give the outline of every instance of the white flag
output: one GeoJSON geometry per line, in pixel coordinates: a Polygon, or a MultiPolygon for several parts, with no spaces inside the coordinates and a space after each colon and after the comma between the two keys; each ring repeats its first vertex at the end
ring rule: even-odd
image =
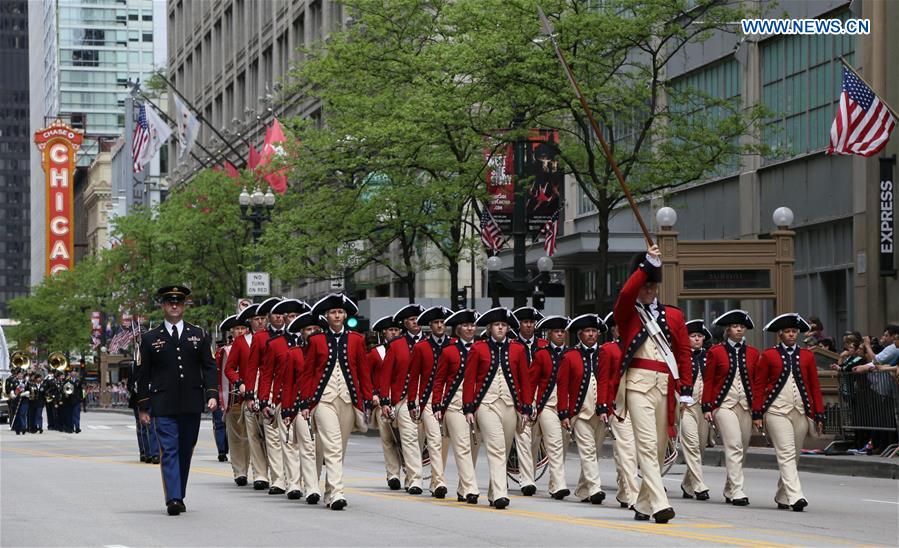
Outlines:
{"type": "Polygon", "coordinates": [[[171,135],[172,131],[169,127],[159,116],[153,108],[146,108],[146,118],[149,137],[145,147],[141,148],[138,155],[135,159],[135,165],[142,167],[146,165],[156,154],[171,135]]]}
{"type": "Polygon", "coordinates": [[[179,143],[179,153],[178,158],[179,162],[184,160],[188,155],[199,133],[200,125],[197,118],[180,99],[177,95],[174,95],[175,106],[176,108],[175,119],[177,126],[177,139],[179,143]]]}

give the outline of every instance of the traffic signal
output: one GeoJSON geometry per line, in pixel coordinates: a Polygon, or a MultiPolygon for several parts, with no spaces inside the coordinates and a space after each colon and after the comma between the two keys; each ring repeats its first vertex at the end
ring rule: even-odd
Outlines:
{"type": "Polygon", "coordinates": [[[466,308],[467,295],[467,291],[464,287],[460,289],[456,290],[454,297],[453,306],[454,310],[461,310],[466,308]]]}
{"type": "Polygon", "coordinates": [[[346,324],[347,328],[362,333],[366,332],[370,330],[370,320],[364,316],[360,315],[356,316],[348,317],[346,324]]]}

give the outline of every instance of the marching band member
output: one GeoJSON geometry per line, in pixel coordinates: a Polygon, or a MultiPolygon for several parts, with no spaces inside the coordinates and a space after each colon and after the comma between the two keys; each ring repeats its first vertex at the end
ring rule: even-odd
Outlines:
{"type": "Polygon", "coordinates": [[[266,452],[270,473],[271,486],[269,490],[270,495],[283,494],[295,486],[294,493],[290,496],[291,500],[300,498],[299,489],[299,453],[287,450],[284,446],[286,435],[286,427],[281,419],[283,378],[290,366],[288,352],[294,338],[284,328],[301,313],[309,310],[309,306],[304,302],[294,299],[283,299],[272,307],[270,314],[271,334],[266,341],[259,373],[259,385],[258,398],[265,431],[266,452]]]}
{"type": "Polygon", "coordinates": [[[599,359],[600,348],[597,342],[599,333],[607,330],[597,314],[584,314],[571,320],[566,327],[567,331],[578,339],[578,344],[565,352],[558,373],[559,416],[562,428],[571,431],[576,443],[581,465],[580,479],[574,494],[580,501],[601,504],[607,494],[602,490],[598,461],[608,426],[608,395],[609,371],[600,368],[599,359]]]}
{"type": "Polygon", "coordinates": [[[535,439],[542,438],[546,453],[550,475],[548,488],[551,498],[561,500],[570,494],[565,477],[565,450],[568,440],[560,422],[559,413],[566,405],[559,403],[557,380],[564,354],[568,349],[566,342],[566,328],[570,322],[569,318],[562,316],[551,316],[541,319],[535,327],[548,335],[548,344],[535,351],[532,366],[537,387],[534,409],[537,419],[534,428],[539,430],[533,434],[535,439]]]}
{"type": "Polygon", "coordinates": [[[395,420],[400,434],[400,440],[405,470],[404,487],[409,494],[417,495],[422,493],[422,463],[418,423],[411,417],[408,405],[408,393],[410,378],[411,355],[414,347],[423,337],[417,318],[425,310],[421,305],[409,304],[393,315],[394,322],[401,324],[406,332],[403,337],[397,338],[390,342],[382,365],[382,373],[378,383],[382,416],[391,420],[395,420]]]}
{"type": "Polygon", "coordinates": [[[756,380],[756,397],[753,401],[753,417],[755,425],[760,428],[763,421],[775,450],[780,475],[775,499],[778,509],[790,509],[799,513],[808,505],[798,477],[798,462],[806,435],[814,428],[819,435],[823,433],[825,416],[823,402],[814,355],[808,350],[799,348],[796,344],[799,334],[810,330],[810,325],[797,313],[786,313],[775,318],[765,326],[765,331],[777,333],[779,344],[764,351],[758,362],[756,380]]]}
{"type": "Polygon", "coordinates": [[[703,481],[702,458],[709,432],[709,422],[704,419],[701,406],[701,395],[703,391],[703,379],[706,369],[706,349],[704,345],[712,340],[712,333],[705,327],[703,319],[695,319],[686,323],[692,354],[692,368],[694,403],[686,407],[681,415],[679,436],[686,466],[681,486],[683,498],[694,498],[701,500],[709,500],[709,489],[703,481]]]}
{"type": "Polygon", "coordinates": [[[464,309],[454,313],[447,318],[444,323],[456,332],[457,338],[440,353],[431,401],[434,418],[446,425],[447,439],[452,447],[459,478],[456,492],[458,501],[477,505],[479,494],[475,472],[478,448],[474,439],[474,434],[466,420],[463,410],[461,385],[464,379],[468,355],[474,340],[478,315],[474,309],[464,309]]]}
{"type": "Polygon", "coordinates": [[[345,329],[346,316],[358,313],[358,307],[345,295],[331,293],[316,303],[311,312],[313,317],[324,316],[329,326],[324,332],[309,337],[304,378],[302,382],[301,394],[307,406],[302,412],[304,420],[314,415],[315,423],[315,436],[321,450],[326,476],[325,503],[333,510],[342,510],[347,504],[343,491],[343,463],[349,436],[354,428],[365,432],[367,428],[366,414],[370,412],[372,391],[370,380],[365,374],[365,343],[363,335],[345,329]]]}
{"type": "Polygon", "coordinates": [[[751,413],[753,401],[752,386],[759,357],[759,351],[745,342],[744,332],[754,327],[751,317],[745,310],[731,310],[716,318],[714,325],[725,328],[725,341],[710,348],[707,354],[702,401],[702,410],[707,421],[714,422],[722,438],[727,475],[724,488],[725,501],[736,506],[747,506],[750,502],[743,489],[744,478],[743,467],[749,446],[752,426],[752,417],[751,413]]]}
{"type": "Polygon", "coordinates": [[[287,435],[289,449],[299,455],[299,490],[306,495],[306,503],[312,505],[317,504],[321,498],[320,482],[321,460],[311,428],[311,420],[297,420],[297,415],[308,406],[300,397],[301,386],[310,365],[306,359],[309,346],[308,341],[313,335],[322,331],[321,319],[313,316],[311,312],[306,312],[296,317],[288,326],[288,332],[296,335],[293,344],[289,349],[290,365],[290,374],[285,379],[283,400],[287,410],[282,410],[282,418],[291,433],[287,435]]]}
{"type": "Polygon", "coordinates": [[[241,312],[238,317],[238,322],[249,322],[252,333],[248,333],[241,339],[236,339],[232,346],[226,366],[226,374],[231,382],[236,386],[242,399],[243,420],[247,435],[251,467],[253,471],[253,489],[258,490],[269,490],[269,475],[261,420],[257,412],[256,394],[258,390],[258,367],[251,359],[254,346],[258,347],[264,344],[263,337],[268,338],[267,324],[268,312],[279,299],[271,298],[259,304],[252,305],[241,312]]]}
{"type": "MultiPolygon", "coordinates": [[[[643,478],[634,508],[636,521],[645,521],[654,518],[656,523],[666,523],[675,516],[662,483],[660,465],[667,445],[668,421],[673,418],[668,411],[669,383],[681,383],[681,390],[692,385],[689,343],[682,312],[675,307],[659,303],[657,297],[661,276],[661,264],[659,247],[654,245],[648,248],[647,253],[635,256],[631,262],[631,275],[620,292],[614,307],[614,318],[621,335],[623,356],[621,366],[613,382],[618,383],[617,412],[629,415],[633,428],[638,462],[643,478]]],[[[692,403],[692,398],[681,394],[681,402],[692,403]]]]}
{"type": "Polygon", "coordinates": [[[438,362],[443,350],[452,342],[446,334],[445,320],[453,313],[443,306],[435,306],[424,311],[416,320],[419,326],[429,326],[430,334],[427,338],[417,343],[413,348],[410,369],[410,380],[408,398],[409,411],[414,421],[421,421],[425,438],[429,449],[431,476],[429,488],[435,498],[442,499],[446,497],[447,491],[444,475],[445,454],[442,434],[439,421],[435,417],[430,404],[438,362]]]}
{"type": "Polygon", "coordinates": [[[228,427],[227,423],[229,413],[234,416],[233,409],[237,407],[234,396],[231,392],[231,384],[225,373],[227,357],[234,340],[246,331],[246,326],[237,325],[237,315],[232,315],[224,319],[219,325],[219,329],[223,342],[216,350],[215,358],[219,388],[219,406],[216,412],[219,416],[217,420],[213,414],[215,438],[220,461],[224,462],[230,452],[234,480],[242,476],[246,482],[246,442],[244,436],[243,445],[233,447],[229,444],[228,427]],[[221,434],[218,425],[219,420],[221,424],[221,434]],[[237,460],[237,465],[233,462],[237,460]]]}
{"type": "Polygon", "coordinates": [[[490,482],[488,490],[488,502],[498,510],[509,506],[506,466],[515,431],[525,425],[532,411],[532,396],[534,392],[528,370],[525,346],[507,337],[509,327],[518,328],[518,323],[511,311],[503,306],[488,311],[478,318],[477,326],[488,327],[488,336],[486,340],[476,342],[469,353],[465,373],[463,388],[463,408],[468,423],[473,425],[477,421],[487,452],[490,471],[490,482]]]}
{"type": "MultiPolygon", "coordinates": [[[[536,493],[534,457],[540,442],[539,437],[535,439],[532,428],[526,428],[515,433],[515,442],[520,478],[521,493],[525,496],[531,496],[536,493]]],[[[513,314],[519,322],[518,334],[516,340],[525,346],[528,367],[531,377],[531,385],[536,389],[536,375],[532,363],[535,352],[540,348],[547,345],[548,341],[535,335],[536,323],[543,319],[543,315],[536,309],[532,307],[521,307],[513,311],[513,314]]]]}
{"type": "Polygon", "coordinates": [[[638,468],[634,433],[630,416],[623,412],[618,416],[615,404],[615,396],[618,392],[618,373],[621,365],[622,355],[618,330],[614,320],[614,313],[610,312],[602,319],[608,329],[610,340],[602,345],[599,357],[600,368],[609,371],[610,375],[609,386],[610,412],[616,415],[616,420],[610,421],[613,435],[613,458],[616,469],[617,490],[616,498],[621,508],[631,508],[636,501],[639,490],[637,467],[638,468]]]}
{"type": "Polygon", "coordinates": [[[389,343],[394,339],[402,334],[402,328],[394,321],[392,316],[385,316],[372,323],[371,330],[377,333],[381,343],[370,349],[367,355],[367,367],[370,372],[374,390],[373,399],[373,421],[378,427],[386,469],[387,485],[392,490],[398,490],[402,487],[399,478],[401,465],[398,445],[393,430],[390,419],[384,416],[380,411],[380,392],[378,388],[378,380],[389,343]]]}

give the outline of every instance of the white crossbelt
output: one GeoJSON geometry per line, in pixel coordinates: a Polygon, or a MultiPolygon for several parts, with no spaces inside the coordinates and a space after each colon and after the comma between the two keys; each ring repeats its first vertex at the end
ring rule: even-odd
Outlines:
{"type": "Polygon", "coordinates": [[[677,380],[679,376],[678,370],[675,358],[669,344],[655,318],[640,306],[636,306],[637,310],[641,320],[649,335],[649,339],[654,342],[659,349],[674,379],[677,380]]]}

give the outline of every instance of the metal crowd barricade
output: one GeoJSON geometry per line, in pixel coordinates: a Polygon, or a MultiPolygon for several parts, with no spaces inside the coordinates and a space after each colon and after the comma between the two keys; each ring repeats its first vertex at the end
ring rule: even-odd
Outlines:
{"type": "MultiPolygon", "coordinates": [[[[899,386],[893,373],[888,371],[875,371],[861,374],[841,372],[839,376],[839,394],[841,427],[845,438],[846,431],[878,431],[899,433],[899,386]]],[[[897,444],[892,444],[883,452],[883,456],[894,456],[897,452],[897,444]]]]}

